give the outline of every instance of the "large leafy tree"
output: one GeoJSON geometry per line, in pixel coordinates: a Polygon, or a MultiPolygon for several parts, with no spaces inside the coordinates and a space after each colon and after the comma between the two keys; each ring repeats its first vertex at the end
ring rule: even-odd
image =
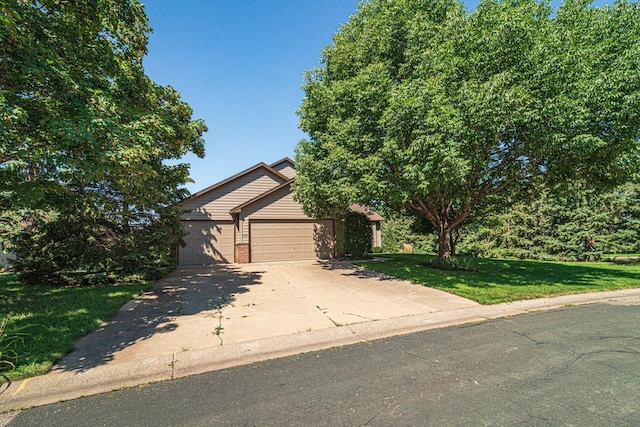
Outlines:
{"type": "MultiPolygon", "coordinates": [[[[38,0],[3,0],[0,18],[0,208],[14,215],[4,215],[4,229],[16,244],[22,244],[21,260],[26,262],[31,254],[55,251],[62,262],[70,263],[102,248],[103,255],[119,248],[124,258],[134,244],[124,244],[133,234],[154,229],[156,222],[178,217],[170,206],[185,195],[183,184],[189,180],[188,165],[166,161],[180,158],[189,151],[204,156],[203,132],[207,129],[201,120],[192,120],[192,111],[173,88],[157,85],[145,74],[142,62],[150,29],[143,7],[137,0],[92,0],[88,1],[38,0]]],[[[42,258],[31,267],[41,269],[45,266],[65,268],[42,258]]],[[[179,229],[168,227],[177,231],[166,242],[164,250],[180,239],[179,229]]],[[[96,256],[83,263],[96,265],[96,256]]]]}
{"type": "Polygon", "coordinates": [[[458,0],[373,0],[361,3],[358,12],[334,34],[333,44],[322,51],[323,66],[307,72],[304,85],[305,96],[299,110],[300,126],[311,138],[300,142],[296,150],[297,174],[294,192],[307,213],[318,217],[354,202],[397,209],[410,208],[420,213],[434,226],[438,235],[439,261],[449,258],[452,231],[465,221],[503,208],[506,203],[527,198],[544,187],[580,179],[596,187],[621,182],[637,160],[640,123],[640,5],[621,0],[611,6],[591,7],[588,1],[567,1],[556,10],[533,0],[484,0],[469,14],[458,0]]]}

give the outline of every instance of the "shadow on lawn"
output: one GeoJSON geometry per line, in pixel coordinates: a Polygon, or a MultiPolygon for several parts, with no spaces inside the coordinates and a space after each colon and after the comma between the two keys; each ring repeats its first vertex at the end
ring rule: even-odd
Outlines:
{"type": "MultiPolygon", "coordinates": [[[[83,371],[112,361],[117,352],[137,342],[148,339],[157,334],[170,332],[177,329],[177,324],[173,321],[180,316],[197,314],[204,312],[214,313],[218,309],[234,301],[235,295],[247,292],[249,286],[260,283],[262,272],[241,272],[239,268],[229,265],[199,266],[180,267],[158,282],[140,297],[129,302],[114,316],[103,324],[99,329],[75,341],[75,349],[64,357],[53,367],[52,371],[83,371]]],[[[212,331],[216,325],[212,316],[212,331]]]]}
{"type": "Polygon", "coordinates": [[[640,271],[625,271],[596,264],[569,264],[539,261],[501,260],[479,259],[475,262],[480,270],[480,274],[461,274],[457,275],[458,282],[463,282],[469,286],[477,287],[498,285],[518,287],[526,286],[583,287],[592,287],[601,284],[605,287],[608,281],[635,281],[640,287],[640,271]]]}
{"type": "Polygon", "coordinates": [[[630,287],[634,285],[640,286],[640,269],[635,271],[625,270],[613,265],[589,263],[562,263],[526,260],[507,260],[472,258],[464,259],[469,266],[478,268],[479,272],[433,269],[419,264],[430,259],[424,255],[404,255],[385,262],[376,263],[366,262],[361,264],[385,273],[445,290],[466,286],[470,288],[492,288],[497,286],[514,287],[514,288],[531,286],[546,287],[562,292],[562,288],[572,288],[589,287],[606,289],[609,282],[628,282],[630,287]]]}

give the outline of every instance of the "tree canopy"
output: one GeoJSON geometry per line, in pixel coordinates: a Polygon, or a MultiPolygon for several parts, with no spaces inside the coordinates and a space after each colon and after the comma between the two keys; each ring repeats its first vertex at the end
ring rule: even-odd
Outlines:
{"type": "MultiPolygon", "coordinates": [[[[57,221],[62,221],[56,232],[43,239],[56,244],[48,250],[59,250],[66,240],[55,237],[71,222],[86,231],[77,233],[73,253],[94,252],[88,249],[104,248],[105,253],[113,250],[113,243],[136,231],[149,228],[163,214],[176,217],[169,207],[186,195],[182,187],[189,179],[188,165],[166,160],[179,159],[189,151],[204,156],[202,133],[207,130],[202,120],[192,120],[192,110],[172,87],[158,85],[146,75],[142,63],[146,50],[148,34],[151,30],[142,4],[135,0],[63,1],[55,0],[3,0],[0,24],[0,208],[12,214],[3,216],[4,231],[16,242],[29,241],[22,248],[33,254],[28,248],[43,242],[34,238],[57,221]]],[[[176,244],[179,233],[165,245],[176,244]]],[[[23,253],[22,262],[29,258],[23,253]]]]}
{"type": "Polygon", "coordinates": [[[297,175],[294,192],[308,214],[320,216],[351,203],[415,209],[437,229],[440,262],[449,258],[451,232],[466,220],[502,209],[506,203],[528,198],[544,188],[579,179],[596,188],[622,183],[637,166],[640,121],[640,5],[620,0],[611,6],[594,7],[586,0],[567,1],[557,9],[533,0],[484,0],[469,14],[458,0],[373,0],[361,3],[358,12],[334,34],[333,45],[322,50],[322,66],[307,72],[303,88],[306,94],[299,110],[300,126],[311,138],[300,142],[296,151],[297,175]]]}

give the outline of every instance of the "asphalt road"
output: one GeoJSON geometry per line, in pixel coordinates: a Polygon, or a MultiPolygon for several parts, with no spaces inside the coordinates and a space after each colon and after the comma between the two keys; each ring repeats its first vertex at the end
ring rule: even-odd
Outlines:
{"type": "Polygon", "coordinates": [[[620,306],[597,304],[538,313],[474,324],[428,331],[254,364],[28,410],[17,415],[9,426],[100,426],[311,425],[424,425],[428,426],[491,425],[517,425],[640,426],[640,306],[620,306]]]}

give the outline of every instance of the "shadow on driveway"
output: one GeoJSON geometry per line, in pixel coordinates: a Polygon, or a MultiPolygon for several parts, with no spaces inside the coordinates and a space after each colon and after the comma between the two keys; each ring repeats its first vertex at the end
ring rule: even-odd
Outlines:
{"type": "Polygon", "coordinates": [[[374,278],[382,281],[385,280],[398,280],[397,278],[389,275],[365,268],[357,266],[348,261],[332,260],[318,260],[317,262],[324,270],[333,271],[340,271],[344,276],[348,276],[366,279],[374,278]]]}
{"type": "Polygon", "coordinates": [[[137,342],[147,340],[155,335],[175,331],[178,327],[176,319],[182,316],[192,315],[205,312],[215,312],[224,306],[233,302],[236,295],[247,292],[249,286],[259,284],[263,272],[246,272],[233,265],[221,265],[214,268],[207,266],[185,266],[179,267],[166,277],[157,282],[152,288],[139,297],[125,304],[116,315],[107,321],[97,330],[76,341],[74,350],[54,365],[52,371],[73,371],[82,372],[113,361],[115,354],[137,342]]]}

